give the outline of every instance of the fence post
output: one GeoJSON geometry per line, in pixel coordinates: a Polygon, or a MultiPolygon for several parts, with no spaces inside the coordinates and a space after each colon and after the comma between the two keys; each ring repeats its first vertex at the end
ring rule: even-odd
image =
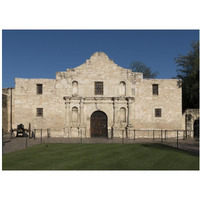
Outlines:
{"type": "Polygon", "coordinates": [[[36,129],[34,129],[34,141],[36,137],[36,129]]]}
{"type": "Polygon", "coordinates": [[[12,139],[12,129],[10,129],[10,139],[12,139]]]}
{"type": "Polygon", "coordinates": [[[82,142],[82,129],[80,130],[81,132],[81,144],[82,142]]]}
{"type": "Polygon", "coordinates": [[[135,139],[135,128],[134,130],[134,141],[135,139]]]}
{"type": "Polygon", "coordinates": [[[49,138],[49,132],[47,128],[47,138],[49,138]]]}
{"type": "Polygon", "coordinates": [[[112,126],[111,133],[111,139],[113,139],[113,135],[114,129],[112,126]]]}
{"type": "Polygon", "coordinates": [[[124,142],[124,130],[122,130],[122,145],[124,142]]]}
{"type": "Polygon", "coordinates": [[[42,142],[42,128],[41,130],[41,144],[42,142]]]}
{"type": "Polygon", "coordinates": [[[166,136],[167,130],[165,130],[165,139],[166,141],[166,136]]]}
{"type": "Polygon", "coordinates": [[[30,138],[31,132],[31,124],[29,122],[29,131],[28,129],[29,134],[29,138],[30,138]]]}
{"type": "Polygon", "coordinates": [[[153,131],[153,141],[154,139],[154,129],[153,131]]]}
{"type": "Polygon", "coordinates": [[[178,147],[178,130],[177,132],[177,149],[178,147]]]}
{"type": "MultiPolygon", "coordinates": [[[[4,129],[2,129],[2,147],[4,146],[3,137],[4,133],[4,129]]],[[[2,149],[2,155],[3,153],[3,148],[2,149]]]]}
{"type": "Polygon", "coordinates": [[[163,137],[162,128],[161,131],[161,143],[163,143],[163,137]]]}
{"type": "Polygon", "coordinates": [[[27,141],[28,135],[26,133],[26,149],[27,147],[27,141]]]}

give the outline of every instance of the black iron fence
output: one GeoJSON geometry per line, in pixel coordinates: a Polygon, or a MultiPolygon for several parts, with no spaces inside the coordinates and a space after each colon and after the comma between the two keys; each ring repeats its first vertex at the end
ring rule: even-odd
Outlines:
{"type": "Polygon", "coordinates": [[[125,131],[127,130],[121,130],[121,143],[157,143],[166,145],[180,149],[186,150],[199,154],[199,138],[194,138],[194,134],[193,131],[189,130],[162,130],[164,129],[158,130],[133,130],[125,131]]]}
{"type": "Polygon", "coordinates": [[[19,140],[19,148],[26,148],[32,146],[36,144],[47,143],[120,143],[124,144],[133,143],[159,143],[187,150],[187,147],[191,148],[197,148],[198,142],[195,143],[196,146],[194,147],[193,143],[195,139],[193,139],[193,131],[179,130],[162,130],[164,129],[156,130],[133,129],[129,130],[115,129],[114,135],[112,129],[108,129],[108,138],[88,137],[85,129],[78,129],[76,137],[70,137],[70,135],[65,133],[67,132],[63,129],[33,129],[26,134],[25,137],[16,137],[16,133],[12,132],[13,133],[7,132],[8,133],[3,132],[2,137],[3,147],[8,142],[15,140],[17,144],[19,140]],[[52,136],[57,135],[57,138],[52,136]]]}

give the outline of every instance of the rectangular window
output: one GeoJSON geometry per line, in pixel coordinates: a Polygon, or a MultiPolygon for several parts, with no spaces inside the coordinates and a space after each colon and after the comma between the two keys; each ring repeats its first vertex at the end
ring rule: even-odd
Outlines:
{"type": "Polygon", "coordinates": [[[37,108],[36,111],[36,116],[39,117],[43,117],[43,108],[37,108]]]}
{"type": "Polygon", "coordinates": [[[158,84],[153,84],[153,95],[158,95],[158,84]]]}
{"type": "Polygon", "coordinates": [[[103,95],[103,82],[95,82],[95,95],[103,95]]]}
{"type": "Polygon", "coordinates": [[[42,94],[43,92],[43,85],[41,84],[37,84],[37,94],[42,94]]]}
{"type": "Polygon", "coordinates": [[[155,117],[161,117],[161,109],[160,108],[156,108],[155,111],[155,117]]]}

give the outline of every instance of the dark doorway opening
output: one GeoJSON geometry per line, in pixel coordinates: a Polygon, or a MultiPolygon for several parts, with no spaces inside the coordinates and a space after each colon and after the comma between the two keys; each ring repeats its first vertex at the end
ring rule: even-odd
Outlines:
{"type": "Polygon", "coordinates": [[[198,119],[194,121],[194,127],[193,128],[194,132],[194,136],[195,138],[199,138],[199,117],[198,119]]]}
{"type": "Polygon", "coordinates": [[[108,137],[107,122],[107,116],[104,112],[100,111],[95,111],[91,116],[91,137],[108,137]]]}

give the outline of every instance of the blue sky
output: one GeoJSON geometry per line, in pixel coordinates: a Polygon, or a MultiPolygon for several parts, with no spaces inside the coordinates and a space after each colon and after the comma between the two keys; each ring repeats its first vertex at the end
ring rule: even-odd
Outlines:
{"type": "Polygon", "coordinates": [[[55,73],[58,71],[64,71],[68,68],[72,68],[78,66],[83,63],[96,51],[103,51],[117,64],[127,69],[132,61],[140,61],[151,67],[152,71],[158,71],[159,73],[158,78],[164,79],[176,76],[176,65],[173,58],[185,54],[190,50],[191,42],[199,39],[199,30],[3,30],[2,39],[2,62],[3,66],[2,75],[2,88],[15,87],[14,78],[55,78],[55,73]]]}

